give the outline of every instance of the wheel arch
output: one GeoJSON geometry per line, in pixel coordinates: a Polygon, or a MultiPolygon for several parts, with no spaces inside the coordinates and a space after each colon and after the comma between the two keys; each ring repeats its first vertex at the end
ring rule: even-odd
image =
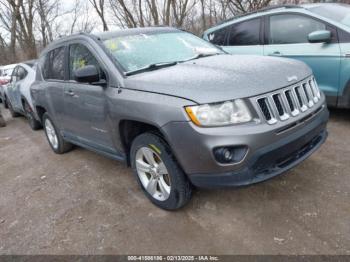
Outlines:
{"type": "MultiPolygon", "coordinates": [[[[21,95],[21,103],[23,111],[25,111],[25,103],[26,103],[31,107],[28,101],[25,96],[21,95]]],[[[34,109],[32,108],[31,108],[32,110],[34,109]]]]}
{"type": "Polygon", "coordinates": [[[124,150],[126,157],[126,162],[129,167],[130,165],[130,151],[133,140],[139,135],[144,133],[149,132],[153,133],[159,136],[167,142],[165,136],[159,127],[153,124],[148,123],[134,120],[128,120],[124,119],[126,120],[121,120],[119,123],[119,132],[121,144],[124,150]]]}
{"type": "Polygon", "coordinates": [[[36,111],[39,119],[41,123],[42,125],[43,123],[43,116],[47,111],[44,107],[40,106],[35,106],[36,111]]]}
{"type": "Polygon", "coordinates": [[[350,107],[350,79],[349,79],[343,91],[342,95],[338,97],[337,107],[340,108],[344,108],[349,109],[350,107]]]}

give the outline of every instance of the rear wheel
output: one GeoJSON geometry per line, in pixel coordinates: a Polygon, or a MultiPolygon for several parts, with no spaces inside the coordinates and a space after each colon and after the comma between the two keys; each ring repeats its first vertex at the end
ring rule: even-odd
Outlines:
{"type": "Polygon", "coordinates": [[[4,103],[4,107],[7,109],[8,109],[8,105],[7,98],[8,97],[4,96],[3,103],[4,103]]]}
{"type": "Polygon", "coordinates": [[[24,102],[24,108],[26,117],[28,120],[30,126],[32,130],[38,130],[42,128],[40,122],[35,119],[34,113],[32,109],[27,102],[24,102]]]}
{"type": "Polygon", "coordinates": [[[168,210],[174,210],[182,207],[191,199],[192,191],[192,187],[187,177],[181,169],[172,153],[167,143],[159,136],[152,133],[146,133],[140,135],[133,141],[130,154],[131,154],[131,164],[135,175],[141,187],[148,198],[156,205],[161,208],[168,210]]]}
{"type": "Polygon", "coordinates": [[[66,142],[60,134],[58,129],[56,127],[51,119],[47,113],[46,112],[43,116],[43,121],[45,133],[48,141],[53,151],[57,154],[62,154],[67,152],[71,150],[73,145],[67,142],[66,142]]]}

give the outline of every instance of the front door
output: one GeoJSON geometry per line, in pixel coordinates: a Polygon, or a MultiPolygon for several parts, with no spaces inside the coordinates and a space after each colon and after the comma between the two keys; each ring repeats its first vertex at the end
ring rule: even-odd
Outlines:
{"type": "Polygon", "coordinates": [[[264,47],[264,55],[286,57],[301,60],[310,66],[321,89],[323,90],[330,100],[329,102],[336,102],[339,86],[340,58],[340,50],[336,30],[330,26],[320,21],[308,16],[288,13],[270,16],[268,19],[266,34],[268,43],[264,47]],[[328,30],[332,32],[332,41],[329,43],[309,43],[308,36],[312,32],[320,30],[328,30]]]}
{"type": "Polygon", "coordinates": [[[106,75],[99,62],[87,46],[78,43],[69,45],[69,79],[65,88],[64,95],[65,125],[67,134],[76,138],[82,143],[97,149],[113,153],[114,151],[110,133],[107,124],[107,104],[105,92],[106,91],[106,87],[99,85],[84,83],[78,83],[75,79],[75,70],[90,65],[96,66],[100,71],[100,78],[106,80],[106,75]]]}

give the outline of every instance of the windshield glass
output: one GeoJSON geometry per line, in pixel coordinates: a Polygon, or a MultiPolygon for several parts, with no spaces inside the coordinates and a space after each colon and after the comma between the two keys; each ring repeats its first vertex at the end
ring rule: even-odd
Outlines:
{"type": "Polygon", "coordinates": [[[107,48],[121,65],[125,72],[135,71],[146,67],[150,65],[185,61],[201,55],[211,55],[223,53],[222,51],[211,44],[191,34],[183,32],[172,32],[170,33],[148,34],[142,34],[116,37],[111,39],[105,40],[104,43],[107,48]]]}
{"type": "Polygon", "coordinates": [[[311,8],[310,7],[310,11],[314,12],[314,13],[330,19],[334,20],[350,27],[350,6],[346,5],[335,4],[331,5],[324,5],[311,8]]]}

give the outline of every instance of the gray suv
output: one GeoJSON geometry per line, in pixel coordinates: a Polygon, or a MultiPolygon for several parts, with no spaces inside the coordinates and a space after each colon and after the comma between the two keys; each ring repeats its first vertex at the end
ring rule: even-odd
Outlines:
{"type": "Polygon", "coordinates": [[[31,88],[31,94],[35,105],[36,117],[42,122],[49,143],[55,153],[61,154],[70,150],[73,144],[89,149],[126,163],[131,166],[140,185],[149,199],[159,207],[170,210],[180,208],[190,200],[193,187],[216,187],[241,186],[259,182],[280,174],[300,163],[318,149],[327,137],[326,125],[329,115],[323,94],[319,89],[310,69],[302,62],[287,59],[253,56],[232,56],[194,35],[172,28],[144,28],[105,33],[98,35],[79,34],[55,41],[42,53],[37,70],[37,78],[31,88]]]}

